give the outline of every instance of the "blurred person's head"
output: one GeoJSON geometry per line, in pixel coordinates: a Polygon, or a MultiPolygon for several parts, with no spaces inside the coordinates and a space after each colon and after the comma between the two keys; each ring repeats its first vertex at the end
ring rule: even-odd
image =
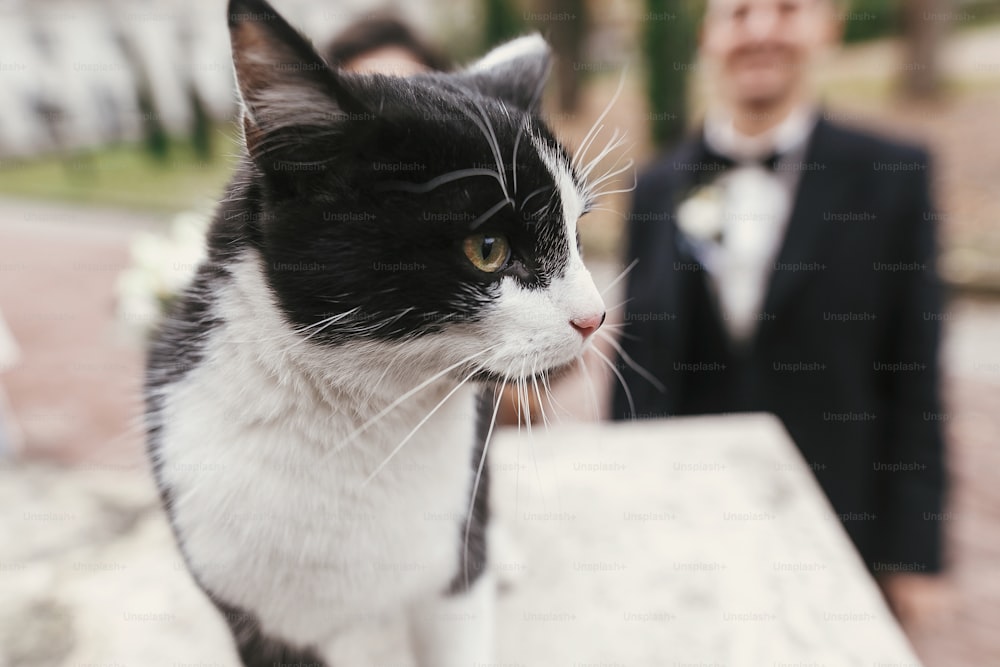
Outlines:
{"type": "Polygon", "coordinates": [[[780,123],[780,116],[812,95],[811,72],[815,62],[839,40],[841,28],[838,12],[839,0],[708,0],[700,37],[700,53],[709,70],[718,100],[736,114],[755,115],[758,122],[745,124],[749,127],[767,128],[770,119],[780,123]]]}
{"type": "Polygon", "coordinates": [[[338,34],[326,48],[325,55],[330,64],[353,72],[364,73],[376,73],[403,76],[429,71],[443,71],[449,68],[448,62],[439,52],[424,41],[404,22],[395,15],[384,13],[369,16],[353,23],[338,34]]]}

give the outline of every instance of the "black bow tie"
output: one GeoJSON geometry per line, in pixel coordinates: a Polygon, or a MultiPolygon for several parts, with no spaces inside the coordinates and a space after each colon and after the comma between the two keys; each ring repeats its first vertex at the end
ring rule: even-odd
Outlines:
{"type": "Polygon", "coordinates": [[[702,180],[711,180],[713,175],[717,176],[737,166],[745,166],[758,165],[770,171],[775,171],[778,163],[782,156],[776,151],[756,160],[737,160],[729,156],[718,153],[702,137],[695,155],[689,164],[689,168],[702,174],[702,180]]]}

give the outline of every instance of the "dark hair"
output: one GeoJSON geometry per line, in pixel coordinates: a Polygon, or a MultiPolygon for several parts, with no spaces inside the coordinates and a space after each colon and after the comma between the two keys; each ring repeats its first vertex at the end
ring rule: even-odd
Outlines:
{"type": "Polygon", "coordinates": [[[402,19],[389,11],[367,15],[346,27],[326,46],[324,56],[331,65],[338,66],[371,52],[387,47],[400,47],[412,53],[418,61],[430,69],[437,71],[447,71],[451,66],[448,59],[418,36],[402,19]]]}

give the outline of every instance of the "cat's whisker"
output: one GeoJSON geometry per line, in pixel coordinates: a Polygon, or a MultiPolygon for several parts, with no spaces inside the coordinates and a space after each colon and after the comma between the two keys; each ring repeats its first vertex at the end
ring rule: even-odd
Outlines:
{"type": "Polygon", "coordinates": [[[417,183],[406,181],[392,181],[375,185],[374,190],[379,191],[390,191],[394,190],[419,194],[427,193],[445,184],[465,178],[481,176],[487,176],[493,178],[503,187],[502,176],[494,170],[483,168],[464,168],[445,173],[421,183],[417,183]]]}
{"type": "Polygon", "coordinates": [[[582,170],[580,177],[583,180],[592,179],[585,186],[586,195],[589,201],[593,202],[610,193],[609,186],[613,185],[618,177],[631,170],[633,179],[633,188],[635,187],[636,177],[634,168],[635,162],[624,151],[617,158],[604,172],[601,176],[591,179],[590,173],[611,151],[616,150],[625,145],[625,134],[619,139],[612,142],[582,170]]]}
{"type": "MultiPolygon", "coordinates": [[[[622,70],[617,88],[614,94],[604,109],[595,121],[581,143],[581,147],[593,140],[591,135],[595,135],[595,128],[602,123],[614,104],[616,103],[624,88],[628,69],[626,65],[622,70]]],[[[579,149],[571,162],[571,166],[575,167],[577,163],[577,159],[581,159],[585,149],[579,149]]]]}
{"type": "Polygon", "coordinates": [[[339,452],[361,434],[405,401],[423,389],[455,369],[461,367],[476,358],[496,349],[500,345],[498,344],[484,349],[457,362],[436,373],[401,395],[391,403],[361,425],[345,438],[344,442],[332,449],[331,453],[339,452]]]}
{"type": "MultiPolygon", "coordinates": [[[[256,338],[251,342],[291,341],[288,345],[282,348],[278,353],[284,353],[308,341],[332,326],[360,310],[360,306],[347,311],[335,314],[311,324],[289,330],[289,332],[274,336],[256,338]]],[[[239,341],[231,340],[230,343],[247,343],[252,341],[239,341]]]]}
{"type": "Polygon", "coordinates": [[[301,335],[313,330],[310,334],[301,340],[308,340],[312,337],[321,332],[330,326],[350,316],[360,310],[360,307],[356,307],[347,311],[336,314],[312,324],[294,330],[295,333],[301,335]]]}
{"type": "Polygon", "coordinates": [[[536,363],[532,364],[531,380],[535,395],[538,401],[538,407],[546,431],[549,431],[549,421],[544,409],[544,402],[540,393],[536,373],[536,363]]]}
{"type": "Polygon", "coordinates": [[[595,386],[591,377],[590,370],[583,355],[577,358],[581,372],[587,383],[588,393],[591,400],[592,416],[594,421],[598,421],[600,417],[600,413],[595,386]]]}
{"type": "Polygon", "coordinates": [[[522,367],[519,381],[522,391],[525,413],[525,424],[529,437],[532,437],[532,422],[530,397],[526,375],[526,366],[527,360],[525,359],[522,363],[522,367]]]}
{"type": "Polygon", "coordinates": [[[622,158],[620,157],[603,175],[589,182],[587,187],[594,192],[600,192],[600,186],[604,183],[609,182],[621,175],[631,170],[634,172],[634,167],[635,163],[633,158],[627,158],[625,164],[619,167],[622,158]]]}
{"type": "MultiPolygon", "coordinates": [[[[595,204],[599,201],[613,194],[630,192],[634,190],[637,184],[637,177],[632,164],[628,164],[624,168],[613,175],[610,180],[589,184],[586,194],[590,208],[595,208],[595,204]],[[632,184],[627,186],[622,185],[618,178],[623,172],[631,170],[632,178],[632,184]]],[[[623,213],[621,211],[614,210],[610,211],[617,214],[623,213]]]]}
{"type": "Polygon", "coordinates": [[[601,206],[590,205],[587,209],[588,212],[593,211],[604,211],[612,214],[625,216],[624,212],[618,209],[614,209],[609,207],[601,206]]]}
{"type": "Polygon", "coordinates": [[[581,143],[577,150],[577,151],[571,164],[578,169],[590,164],[590,159],[585,163],[577,164],[577,160],[581,160],[590,147],[595,138],[597,137],[604,128],[603,123],[598,126],[594,125],[590,131],[594,134],[588,134],[581,143]]]}
{"type": "Polygon", "coordinates": [[[606,308],[606,312],[611,312],[616,310],[624,306],[633,300],[634,297],[630,297],[619,303],[612,306],[606,308]]]}
{"type": "Polygon", "coordinates": [[[503,188],[505,197],[511,198],[507,187],[506,170],[503,161],[502,152],[500,148],[496,133],[491,120],[481,102],[478,98],[473,97],[472,100],[483,119],[487,127],[489,133],[489,137],[492,141],[492,149],[496,157],[498,169],[502,179],[503,188]]]}
{"type": "Polygon", "coordinates": [[[640,340],[640,337],[629,333],[624,329],[631,323],[629,322],[623,322],[625,323],[613,324],[606,324],[602,327],[614,332],[618,339],[626,338],[632,340],[640,340]]]}
{"type": "Polygon", "coordinates": [[[468,510],[463,543],[463,559],[465,583],[467,589],[469,585],[469,573],[468,569],[469,557],[469,539],[475,503],[482,475],[487,459],[488,448],[492,438],[500,405],[503,399],[503,391],[495,391],[496,399],[490,423],[484,442],[482,454],[477,469],[472,491],[468,510]]]}
{"type": "MultiPolygon", "coordinates": [[[[533,362],[531,379],[538,402],[538,407],[546,432],[550,432],[550,421],[546,413],[544,405],[545,401],[542,397],[539,390],[538,375],[536,372],[536,364],[533,362]]],[[[558,474],[555,468],[551,468],[554,479],[554,484],[556,492],[556,505],[560,505],[558,474]]],[[[534,454],[534,447],[533,454],[535,458],[536,472],[537,470],[537,458],[534,454]]],[[[543,375],[543,385],[544,383],[544,373],[543,375]]],[[[539,474],[539,484],[541,482],[539,474]]]]}
{"type": "Polygon", "coordinates": [[[636,187],[636,183],[633,183],[633,185],[627,188],[623,188],[610,190],[601,191],[593,193],[594,198],[600,198],[615,194],[628,193],[634,191],[636,187]]]}
{"type": "MultiPolygon", "coordinates": [[[[544,370],[536,375],[537,382],[544,394],[544,402],[548,404],[551,415],[550,419],[547,423],[556,423],[559,418],[558,409],[554,398],[548,388],[548,371],[544,370]]],[[[540,397],[540,403],[542,402],[540,397]]]]}
{"type": "Polygon", "coordinates": [[[515,473],[515,505],[517,505],[519,498],[519,488],[521,444],[523,439],[522,432],[522,425],[527,429],[529,424],[530,412],[527,402],[523,379],[525,361],[522,359],[522,366],[517,376],[514,381],[514,388],[516,393],[518,446],[517,444],[517,469],[515,473]]]}
{"type": "MultiPolygon", "coordinates": [[[[566,415],[570,415],[573,413],[557,399],[551,385],[549,373],[547,372],[543,374],[542,373],[543,385],[549,399],[550,404],[555,408],[562,411],[566,415]]],[[[557,411],[556,416],[561,418],[557,411]]]]}
{"type": "Polygon", "coordinates": [[[604,362],[616,377],[625,392],[631,414],[635,419],[636,413],[635,406],[631,391],[627,383],[621,373],[616,367],[614,363],[596,347],[592,347],[593,352],[604,362]]]}
{"type": "Polygon", "coordinates": [[[534,197],[539,194],[547,190],[552,190],[552,186],[545,185],[538,188],[530,193],[523,199],[521,204],[518,210],[523,211],[528,202],[534,197]]]}
{"type": "MultiPolygon", "coordinates": [[[[604,162],[605,158],[617,150],[626,146],[627,132],[622,132],[619,128],[615,128],[605,145],[597,154],[584,165],[578,168],[581,178],[585,179],[589,178],[594,169],[604,162]]],[[[618,156],[613,164],[605,173],[613,168],[628,156],[623,153],[618,156]]],[[[598,136],[595,133],[594,138],[598,136]]]]}
{"type": "MultiPolygon", "coordinates": [[[[603,148],[587,164],[580,168],[581,174],[588,177],[599,165],[604,163],[605,159],[616,151],[623,148],[631,148],[634,144],[628,141],[628,131],[623,132],[616,128],[603,148]]],[[[623,161],[629,159],[629,151],[623,151],[615,157],[615,161],[605,170],[605,174],[623,161]]]]}
{"type": "Polygon", "coordinates": [[[521,427],[523,416],[519,392],[516,397],[517,441],[516,465],[515,476],[515,516],[519,515],[517,511],[519,499],[520,456],[521,452],[521,427]]]}
{"type": "Polygon", "coordinates": [[[514,201],[508,198],[505,198],[493,206],[474,220],[469,227],[471,230],[475,230],[490,218],[509,204],[513,207],[514,201]]]}
{"type": "Polygon", "coordinates": [[[661,392],[665,392],[666,388],[653,374],[633,360],[624,350],[620,344],[611,335],[598,331],[597,333],[616,350],[623,361],[637,373],[655,387],[661,392]]]}
{"type": "MultiPolygon", "coordinates": [[[[534,444],[529,390],[525,373],[526,358],[522,363],[521,373],[518,381],[523,389],[523,397],[526,417],[525,422],[528,437],[534,444]]],[[[531,447],[531,452],[536,479],[540,493],[544,486],[540,473],[535,448],[531,447]]],[[[545,500],[544,494],[542,494],[543,508],[547,511],[547,504],[545,500]]]]}
{"type": "MultiPolygon", "coordinates": [[[[602,149],[584,165],[579,167],[581,173],[588,176],[606,157],[619,148],[626,146],[628,135],[628,131],[623,131],[619,128],[615,128],[602,149]]],[[[617,160],[620,161],[624,156],[620,155],[617,160]]],[[[595,133],[594,138],[598,136],[595,133]]]]}
{"type": "MultiPolygon", "coordinates": [[[[581,178],[585,179],[589,177],[592,171],[609,155],[614,151],[624,146],[627,135],[627,132],[621,133],[617,127],[609,140],[601,151],[581,169],[580,174],[581,178]]],[[[624,156],[621,154],[611,168],[613,168],[624,156]]]]}
{"type": "Polygon", "coordinates": [[[357,336],[369,335],[378,331],[384,329],[397,323],[407,315],[416,310],[416,307],[408,307],[388,316],[375,320],[366,317],[366,322],[371,320],[369,323],[363,326],[356,325],[352,327],[345,328],[341,333],[357,336]]]}
{"type": "MultiPolygon", "coordinates": [[[[529,121],[530,116],[525,115],[524,119],[519,125],[513,146],[512,153],[512,183],[514,196],[516,196],[518,186],[517,175],[517,154],[521,138],[529,121]]],[[[523,209],[524,202],[522,202],[522,207],[523,209]]]]}
{"type": "Polygon", "coordinates": [[[366,487],[392,460],[402,449],[405,445],[416,433],[442,406],[470,380],[481,370],[481,366],[473,370],[454,387],[423,417],[395,447],[390,453],[361,484],[362,488],[366,487]]]}
{"type": "Polygon", "coordinates": [[[460,108],[460,112],[464,115],[478,127],[483,135],[494,157],[497,167],[497,171],[499,178],[499,182],[505,198],[510,199],[510,194],[508,190],[505,171],[502,156],[494,129],[488,115],[479,100],[474,97],[469,97],[470,100],[476,108],[480,116],[479,119],[465,108],[460,108]]]}
{"type": "Polygon", "coordinates": [[[533,377],[532,382],[535,390],[535,394],[539,402],[539,408],[545,430],[549,432],[552,422],[553,424],[555,415],[552,415],[553,419],[550,418],[544,407],[544,403],[547,402],[547,398],[542,392],[540,387],[541,383],[539,382],[537,377],[533,377]]]}
{"type": "Polygon", "coordinates": [[[638,258],[636,258],[613,280],[600,291],[600,294],[602,298],[616,285],[632,271],[639,262],[638,258]]]}
{"type": "MultiPolygon", "coordinates": [[[[526,114],[522,123],[519,125],[513,146],[512,155],[512,172],[513,192],[516,197],[517,191],[517,153],[521,138],[526,129],[529,127],[531,116],[526,114]]],[[[528,110],[534,110],[544,89],[546,81],[546,77],[542,77],[539,81],[528,105],[528,110]]],[[[504,108],[506,112],[506,106],[504,108]]]]}

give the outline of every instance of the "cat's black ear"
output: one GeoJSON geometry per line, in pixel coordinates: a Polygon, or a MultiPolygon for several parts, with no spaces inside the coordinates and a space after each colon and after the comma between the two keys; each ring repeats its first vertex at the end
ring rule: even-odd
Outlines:
{"type": "Polygon", "coordinates": [[[466,85],[470,85],[485,95],[498,98],[515,107],[526,110],[535,110],[540,101],[542,90],[548,77],[551,64],[551,49],[545,40],[538,33],[515,39],[495,48],[458,75],[466,85]]]}
{"type": "Polygon", "coordinates": [[[336,76],[306,39],[283,19],[265,0],[230,0],[228,20],[236,79],[244,107],[244,126],[248,148],[254,157],[271,145],[288,144],[284,142],[266,141],[275,133],[289,134],[285,130],[336,125],[343,114],[339,98],[343,95],[336,76]]]}

